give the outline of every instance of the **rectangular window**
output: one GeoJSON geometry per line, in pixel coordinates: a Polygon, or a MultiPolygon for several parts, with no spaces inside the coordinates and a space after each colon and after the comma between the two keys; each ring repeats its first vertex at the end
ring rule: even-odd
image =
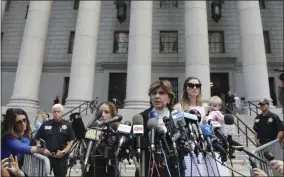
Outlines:
{"type": "Polygon", "coordinates": [[[73,53],[73,49],[75,36],[75,32],[73,31],[71,31],[70,34],[69,38],[68,53],[73,53]]]}
{"type": "Polygon", "coordinates": [[[268,31],[264,31],[263,33],[264,41],[265,49],[266,53],[271,53],[270,41],[269,32],[268,31]]]}
{"type": "Polygon", "coordinates": [[[171,84],[173,88],[173,91],[175,96],[174,100],[174,104],[175,104],[179,101],[178,92],[178,78],[176,77],[160,77],[159,80],[168,80],[171,84]]]}
{"type": "Polygon", "coordinates": [[[2,42],[4,34],[4,32],[1,32],[1,42],[2,42]]]}
{"type": "Polygon", "coordinates": [[[29,4],[28,6],[27,4],[26,9],[25,19],[27,19],[29,8],[29,4]]]}
{"type": "Polygon", "coordinates": [[[74,10],[78,10],[80,2],[80,0],[74,0],[74,4],[73,8],[74,10]]]}
{"type": "Polygon", "coordinates": [[[128,48],[129,36],[129,32],[127,31],[117,31],[115,32],[114,33],[114,38],[113,53],[128,53],[128,48]]]}
{"type": "Polygon", "coordinates": [[[265,0],[259,0],[259,8],[261,9],[265,9],[266,8],[265,4],[265,0]]]}
{"type": "Polygon", "coordinates": [[[178,1],[176,0],[160,0],[160,8],[168,8],[173,7],[178,8],[178,1]]]}
{"type": "Polygon", "coordinates": [[[222,31],[209,31],[208,35],[209,41],[209,49],[210,53],[225,53],[225,49],[224,36],[224,32],[222,31]]]}
{"type": "Polygon", "coordinates": [[[178,31],[160,31],[160,53],[178,53],[178,31]]]}

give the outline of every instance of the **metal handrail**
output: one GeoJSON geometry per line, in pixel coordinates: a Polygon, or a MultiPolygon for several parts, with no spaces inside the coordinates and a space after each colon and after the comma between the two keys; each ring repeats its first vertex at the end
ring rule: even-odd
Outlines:
{"type": "Polygon", "coordinates": [[[85,111],[85,115],[89,114],[88,113],[88,110],[91,102],[95,101],[96,100],[92,100],[90,101],[86,101],[76,107],[69,111],[63,114],[63,117],[73,113],[73,111],[77,110],[78,109],[80,110],[75,112],[77,112],[81,113],[80,114],[85,111]]]}
{"type": "Polygon", "coordinates": [[[260,115],[258,113],[258,109],[260,109],[260,107],[250,101],[248,101],[249,106],[249,110],[250,116],[252,115],[251,112],[253,112],[257,115],[260,115]],[[251,105],[255,106],[255,111],[251,106],[251,105]]]}
{"type": "Polygon", "coordinates": [[[248,147],[248,141],[250,141],[255,147],[256,145],[256,144],[248,135],[248,131],[252,133],[253,134],[255,134],[255,131],[246,125],[237,115],[233,113],[233,111],[228,108],[224,103],[223,106],[227,111],[229,111],[235,118],[236,116],[237,122],[234,122],[235,126],[236,125],[238,129],[238,133],[239,135],[241,131],[245,136],[246,138],[246,147],[248,147]],[[245,130],[242,130],[240,127],[240,123],[244,125],[245,126],[245,130]]]}

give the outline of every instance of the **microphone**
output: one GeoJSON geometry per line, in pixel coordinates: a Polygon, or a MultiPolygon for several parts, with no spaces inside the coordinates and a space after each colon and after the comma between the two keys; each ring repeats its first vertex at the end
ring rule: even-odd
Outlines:
{"type": "Polygon", "coordinates": [[[257,156],[245,149],[245,147],[239,143],[233,140],[232,139],[232,144],[233,144],[232,148],[236,149],[236,150],[245,152],[246,154],[252,157],[253,157],[258,160],[266,164],[268,164],[266,161],[257,156]]]}
{"type": "Polygon", "coordinates": [[[201,117],[202,117],[200,112],[198,110],[194,109],[195,110],[191,110],[190,109],[189,114],[194,115],[198,118],[197,119],[196,121],[192,121],[192,124],[193,122],[196,126],[199,136],[199,138],[203,141],[204,141],[204,137],[201,128],[200,130],[199,122],[201,121],[201,117]]]}
{"type": "Polygon", "coordinates": [[[227,147],[228,145],[229,144],[227,139],[220,129],[221,129],[222,126],[221,125],[218,121],[209,121],[209,122],[212,126],[214,132],[217,137],[222,140],[223,144],[224,142],[227,147]]]}
{"type": "Polygon", "coordinates": [[[118,131],[121,135],[121,136],[118,142],[119,142],[118,145],[118,147],[115,153],[115,156],[117,156],[123,143],[124,143],[127,137],[127,135],[129,135],[131,131],[131,122],[127,121],[123,124],[121,124],[118,126],[117,133],[118,131]]]}
{"type": "Polygon", "coordinates": [[[165,138],[165,133],[166,133],[163,127],[159,126],[158,128],[157,126],[157,133],[163,144],[166,148],[167,151],[170,152],[171,152],[168,144],[165,138]]]}
{"type": "Polygon", "coordinates": [[[186,125],[185,118],[184,120],[184,115],[183,111],[181,111],[175,110],[171,112],[171,117],[173,121],[174,125],[176,128],[180,128],[182,125],[182,127],[186,125]]]}
{"type": "Polygon", "coordinates": [[[215,150],[219,152],[220,152],[221,160],[222,162],[226,162],[227,160],[227,154],[226,150],[222,147],[222,144],[221,146],[215,137],[212,141],[212,145],[215,150]]]}
{"type": "Polygon", "coordinates": [[[154,151],[155,147],[154,143],[156,142],[154,142],[155,138],[154,140],[155,134],[155,130],[158,126],[158,123],[159,117],[157,113],[158,112],[152,111],[150,112],[149,113],[149,118],[147,123],[147,127],[150,131],[151,132],[151,136],[150,140],[151,146],[152,151],[154,151]]]}
{"type": "Polygon", "coordinates": [[[228,114],[224,116],[224,122],[223,131],[225,136],[234,135],[235,131],[234,128],[235,130],[234,123],[234,117],[230,114],[228,114]]]}
{"type": "Polygon", "coordinates": [[[140,152],[140,146],[141,148],[140,143],[141,145],[140,137],[143,136],[144,132],[144,125],[143,127],[144,122],[143,117],[139,114],[138,114],[134,116],[132,120],[133,126],[133,136],[136,137],[136,146],[138,154],[139,156],[140,152]]]}
{"type": "Polygon", "coordinates": [[[211,141],[212,135],[212,131],[211,127],[207,124],[204,124],[200,125],[200,127],[202,131],[205,138],[205,140],[207,144],[207,146],[210,152],[211,152],[215,155],[212,156],[216,155],[213,153],[213,149],[211,141]]]}
{"type": "Polygon", "coordinates": [[[198,122],[200,122],[202,118],[202,116],[200,112],[196,109],[191,109],[193,110],[189,110],[189,113],[197,116],[198,120],[198,122]]]}
{"type": "Polygon", "coordinates": [[[99,121],[97,126],[109,125],[110,124],[115,122],[119,122],[124,118],[120,115],[118,115],[116,116],[111,119],[104,121],[99,121]]]}
{"type": "Polygon", "coordinates": [[[274,155],[270,152],[266,151],[264,152],[264,156],[267,160],[271,161],[276,159],[275,158],[274,155]]]}

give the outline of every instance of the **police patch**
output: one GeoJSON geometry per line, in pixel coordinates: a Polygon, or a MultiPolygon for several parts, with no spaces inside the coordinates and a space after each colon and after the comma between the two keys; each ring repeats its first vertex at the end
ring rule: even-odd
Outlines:
{"type": "Polygon", "coordinates": [[[269,118],[268,121],[269,122],[273,122],[273,118],[269,118]]]}
{"type": "Polygon", "coordinates": [[[67,126],[66,125],[62,125],[62,129],[65,130],[67,129],[67,126]]]}

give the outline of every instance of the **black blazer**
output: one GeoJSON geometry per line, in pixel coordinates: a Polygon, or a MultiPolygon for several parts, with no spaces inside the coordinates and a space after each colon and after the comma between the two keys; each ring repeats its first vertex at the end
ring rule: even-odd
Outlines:
{"type": "MultiPolygon", "coordinates": [[[[150,170],[149,168],[150,154],[149,150],[150,142],[148,134],[149,134],[149,131],[147,127],[148,119],[149,112],[152,111],[153,107],[151,107],[147,109],[140,113],[142,115],[144,122],[144,134],[141,138],[141,150],[144,150],[145,152],[145,177],[148,177],[148,173],[150,170]]],[[[178,172],[176,166],[176,159],[175,157],[171,157],[173,158],[167,160],[168,165],[171,173],[172,177],[178,177],[178,172]]],[[[158,165],[159,172],[161,177],[167,177],[169,176],[166,168],[164,167],[159,167],[158,165]]],[[[166,134],[166,139],[170,147],[172,147],[171,139],[172,138],[167,135],[166,134]]],[[[184,171],[182,167],[181,168],[181,176],[184,176],[184,171]]],[[[154,172],[153,176],[157,176],[155,169],[154,168],[154,172]]],[[[173,109],[170,109],[170,113],[172,110],[173,109]]],[[[141,157],[140,158],[141,160],[141,157]]]]}

